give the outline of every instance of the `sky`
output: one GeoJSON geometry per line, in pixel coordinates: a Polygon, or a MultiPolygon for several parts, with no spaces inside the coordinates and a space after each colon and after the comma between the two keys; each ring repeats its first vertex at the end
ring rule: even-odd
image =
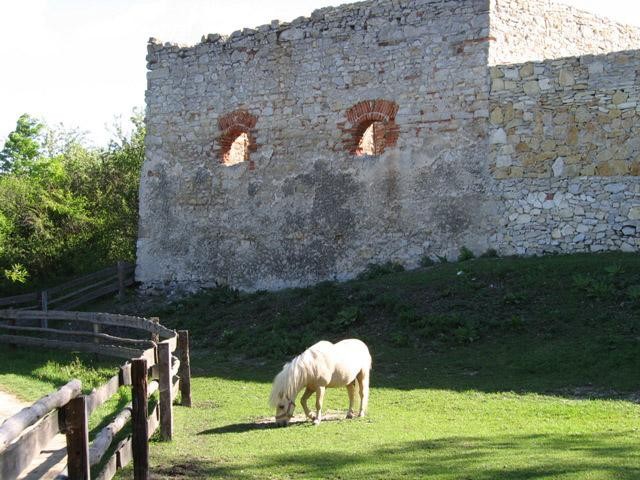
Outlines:
{"type": "MultiPolygon", "coordinates": [[[[178,43],[195,44],[206,33],[227,34],[239,29],[266,24],[275,19],[289,21],[301,15],[308,16],[314,9],[351,2],[342,0],[14,0],[0,0],[0,146],[15,127],[17,118],[23,113],[28,113],[54,126],[58,124],[88,132],[87,139],[95,145],[106,145],[118,117],[126,122],[134,107],[143,109],[146,81],[146,47],[149,37],[178,43]]],[[[640,3],[633,0],[561,0],[576,7],[623,22],[640,26],[640,3]]]]}

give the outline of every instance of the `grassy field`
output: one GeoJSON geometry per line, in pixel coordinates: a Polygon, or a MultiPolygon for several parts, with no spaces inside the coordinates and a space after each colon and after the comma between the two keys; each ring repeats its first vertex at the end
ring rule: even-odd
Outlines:
{"type": "MultiPolygon", "coordinates": [[[[277,479],[300,478],[569,479],[640,479],[640,255],[606,254],[527,258],[485,258],[396,273],[393,266],[371,268],[360,280],[342,284],[325,283],[313,288],[243,294],[224,287],[173,303],[131,301],[118,310],[160,316],[163,324],[191,330],[194,348],[192,361],[194,408],[176,407],[174,442],[152,444],[151,455],[154,478],[202,478],[277,479]],[[287,359],[321,338],[332,340],[356,336],[369,343],[374,361],[369,416],[364,419],[327,421],[316,427],[304,422],[280,430],[265,422],[273,413],[266,405],[271,380],[287,359]]],[[[344,415],[347,404],[346,390],[328,390],[325,408],[344,415]]],[[[115,305],[104,303],[91,309],[113,310],[115,305]]],[[[0,350],[0,363],[7,352],[0,350]]],[[[11,388],[21,390],[20,381],[11,388]]],[[[119,478],[130,478],[127,470],[119,478]]]]}

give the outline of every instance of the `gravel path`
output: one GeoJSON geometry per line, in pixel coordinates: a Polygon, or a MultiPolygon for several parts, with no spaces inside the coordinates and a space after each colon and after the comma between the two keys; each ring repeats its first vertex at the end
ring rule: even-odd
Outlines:
{"type": "MultiPolygon", "coordinates": [[[[66,440],[64,435],[59,434],[52,439],[44,450],[34,460],[17,480],[34,480],[38,479],[51,480],[66,469],[66,440]]],[[[19,399],[13,395],[0,390],[0,424],[2,424],[5,420],[30,404],[19,399]]]]}

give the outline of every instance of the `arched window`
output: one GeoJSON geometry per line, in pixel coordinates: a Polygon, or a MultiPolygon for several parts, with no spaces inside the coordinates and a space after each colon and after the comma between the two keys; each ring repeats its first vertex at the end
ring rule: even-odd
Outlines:
{"type": "Polygon", "coordinates": [[[352,127],[342,129],[347,135],[344,141],[346,147],[349,152],[357,156],[374,155],[381,155],[386,148],[394,146],[398,140],[399,129],[395,122],[395,118],[398,108],[396,103],[386,100],[379,99],[362,101],[350,108],[347,112],[347,118],[352,127]]]}
{"type": "Polygon", "coordinates": [[[355,153],[359,156],[366,155],[379,155],[384,151],[385,145],[385,126],[384,122],[378,121],[374,121],[364,125],[365,129],[360,138],[358,147],[355,153]]]}
{"type": "Polygon", "coordinates": [[[249,138],[247,133],[241,132],[229,146],[228,150],[223,153],[223,164],[229,166],[244,162],[249,159],[249,138]]]}
{"type": "Polygon", "coordinates": [[[218,122],[219,127],[222,132],[217,141],[219,145],[220,161],[223,165],[228,166],[236,165],[245,162],[249,162],[249,167],[252,168],[253,164],[250,160],[250,152],[254,151],[256,147],[252,131],[257,121],[256,117],[245,110],[238,110],[221,116],[218,122]]]}

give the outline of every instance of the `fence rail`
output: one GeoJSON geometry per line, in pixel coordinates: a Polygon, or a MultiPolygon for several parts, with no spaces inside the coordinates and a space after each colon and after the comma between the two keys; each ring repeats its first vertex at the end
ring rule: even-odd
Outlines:
{"type": "Polygon", "coordinates": [[[74,380],[8,419],[0,427],[0,478],[10,480],[18,477],[56,434],[65,433],[67,443],[67,476],[68,480],[91,479],[111,480],[118,470],[134,460],[134,479],[147,479],[149,474],[148,455],[148,439],[159,427],[162,440],[171,440],[173,433],[173,404],[179,390],[183,406],[191,406],[189,347],[188,330],[176,332],[163,326],[155,319],[91,312],[0,310],[0,342],[18,345],[36,345],[92,352],[128,359],[113,377],[87,395],[81,395],[81,386],[79,380],[74,380]],[[123,385],[132,388],[132,402],[111,417],[107,425],[89,443],[88,430],[88,417],[101,405],[111,398],[123,385]],[[130,424],[132,433],[113,447],[118,435],[130,424]],[[159,392],[159,402],[149,411],[149,399],[155,392],[159,392]],[[89,338],[87,342],[60,340],[71,336],[89,338]],[[51,323],[45,328],[30,325],[44,320],[51,323]],[[92,330],[78,330],[82,326],[92,330]],[[110,449],[114,451],[105,459],[110,449]],[[41,334],[51,338],[42,339],[41,334]]]}
{"type": "Polygon", "coordinates": [[[88,302],[107,295],[118,292],[120,299],[124,296],[125,289],[134,283],[134,272],[135,266],[126,262],[119,261],[116,265],[79,277],[58,285],[36,292],[0,298],[0,307],[27,310],[41,310],[46,311],[52,308],[60,310],[70,310],[88,302]]]}

